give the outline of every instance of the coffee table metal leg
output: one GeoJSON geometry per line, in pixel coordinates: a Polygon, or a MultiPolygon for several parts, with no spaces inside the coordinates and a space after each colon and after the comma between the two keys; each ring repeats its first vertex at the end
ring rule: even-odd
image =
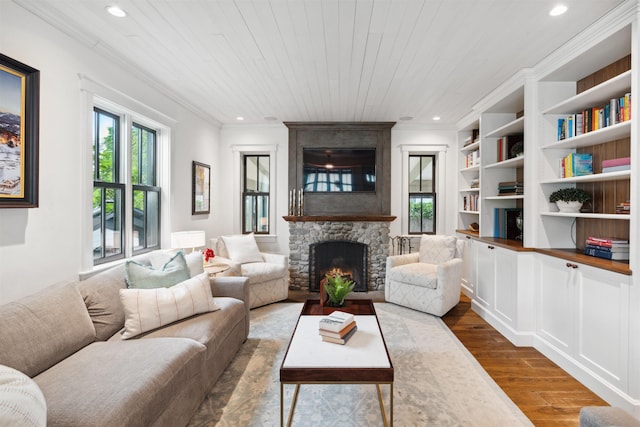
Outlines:
{"type": "MultiPolygon", "coordinates": [[[[294,412],[297,401],[300,385],[301,384],[295,384],[295,388],[287,420],[287,427],[290,427],[292,422],[294,412]]],[[[280,426],[284,427],[284,383],[280,382],[280,426]]]]}
{"type": "Polygon", "coordinates": [[[390,383],[390,402],[389,415],[389,419],[387,419],[380,384],[376,384],[377,391],[380,408],[383,421],[385,427],[393,426],[393,383],[390,383]]]}

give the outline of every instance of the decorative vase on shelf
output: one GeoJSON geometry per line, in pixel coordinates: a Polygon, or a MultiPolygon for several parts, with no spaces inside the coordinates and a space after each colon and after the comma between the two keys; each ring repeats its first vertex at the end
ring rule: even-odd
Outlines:
{"type": "Polygon", "coordinates": [[[577,201],[563,201],[559,200],[555,202],[560,212],[567,213],[576,213],[580,212],[580,210],[583,204],[583,202],[577,201]]]}

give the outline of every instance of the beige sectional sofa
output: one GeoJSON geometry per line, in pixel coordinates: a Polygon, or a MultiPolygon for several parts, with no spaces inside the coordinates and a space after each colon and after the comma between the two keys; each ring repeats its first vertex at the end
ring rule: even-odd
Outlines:
{"type": "MultiPolygon", "coordinates": [[[[97,274],[85,281],[54,286],[33,295],[0,307],[0,364],[16,369],[31,377],[40,388],[46,400],[48,426],[175,426],[186,425],[202,401],[248,336],[249,328],[249,299],[247,279],[243,277],[222,277],[209,280],[212,292],[219,310],[195,315],[126,340],[120,335],[126,318],[119,296],[120,289],[125,289],[125,266],[119,266],[97,274]]],[[[147,262],[146,256],[136,258],[138,262],[147,262]]]]}

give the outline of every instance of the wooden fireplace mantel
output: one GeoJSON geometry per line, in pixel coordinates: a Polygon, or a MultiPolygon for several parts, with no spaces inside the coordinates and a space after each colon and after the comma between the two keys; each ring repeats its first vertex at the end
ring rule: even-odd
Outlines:
{"type": "Polygon", "coordinates": [[[330,222],[390,222],[396,219],[396,216],[386,215],[304,215],[302,216],[283,216],[283,219],[288,222],[321,222],[323,221],[330,222]]]}

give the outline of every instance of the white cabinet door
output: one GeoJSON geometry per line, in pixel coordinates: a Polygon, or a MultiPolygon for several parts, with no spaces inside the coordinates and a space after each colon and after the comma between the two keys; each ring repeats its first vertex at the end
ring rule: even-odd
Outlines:
{"type": "Polygon", "coordinates": [[[573,283],[578,272],[576,268],[572,268],[571,264],[561,259],[540,255],[539,260],[539,280],[537,292],[537,335],[559,350],[568,353],[573,346],[574,336],[574,320],[575,292],[573,283]]]}
{"type": "Polygon", "coordinates": [[[492,309],[494,305],[495,283],[495,255],[494,257],[495,246],[484,243],[478,241],[476,245],[477,247],[477,271],[476,294],[476,302],[485,308],[492,309]]]}
{"type": "Polygon", "coordinates": [[[475,294],[476,282],[476,260],[477,256],[476,254],[478,242],[474,239],[468,236],[462,236],[464,243],[462,278],[462,285],[463,293],[470,298],[473,298],[475,294]]]}
{"type": "Polygon", "coordinates": [[[574,357],[580,362],[609,382],[615,385],[622,390],[627,390],[628,369],[629,299],[629,291],[630,277],[577,263],[579,274],[576,278],[576,335],[577,339],[574,357]]]}
{"type": "Polygon", "coordinates": [[[518,305],[517,307],[518,285],[518,252],[497,247],[492,251],[494,252],[495,274],[495,305],[494,312],[505,323],[512,327],[517,327],[518,305]]]}

